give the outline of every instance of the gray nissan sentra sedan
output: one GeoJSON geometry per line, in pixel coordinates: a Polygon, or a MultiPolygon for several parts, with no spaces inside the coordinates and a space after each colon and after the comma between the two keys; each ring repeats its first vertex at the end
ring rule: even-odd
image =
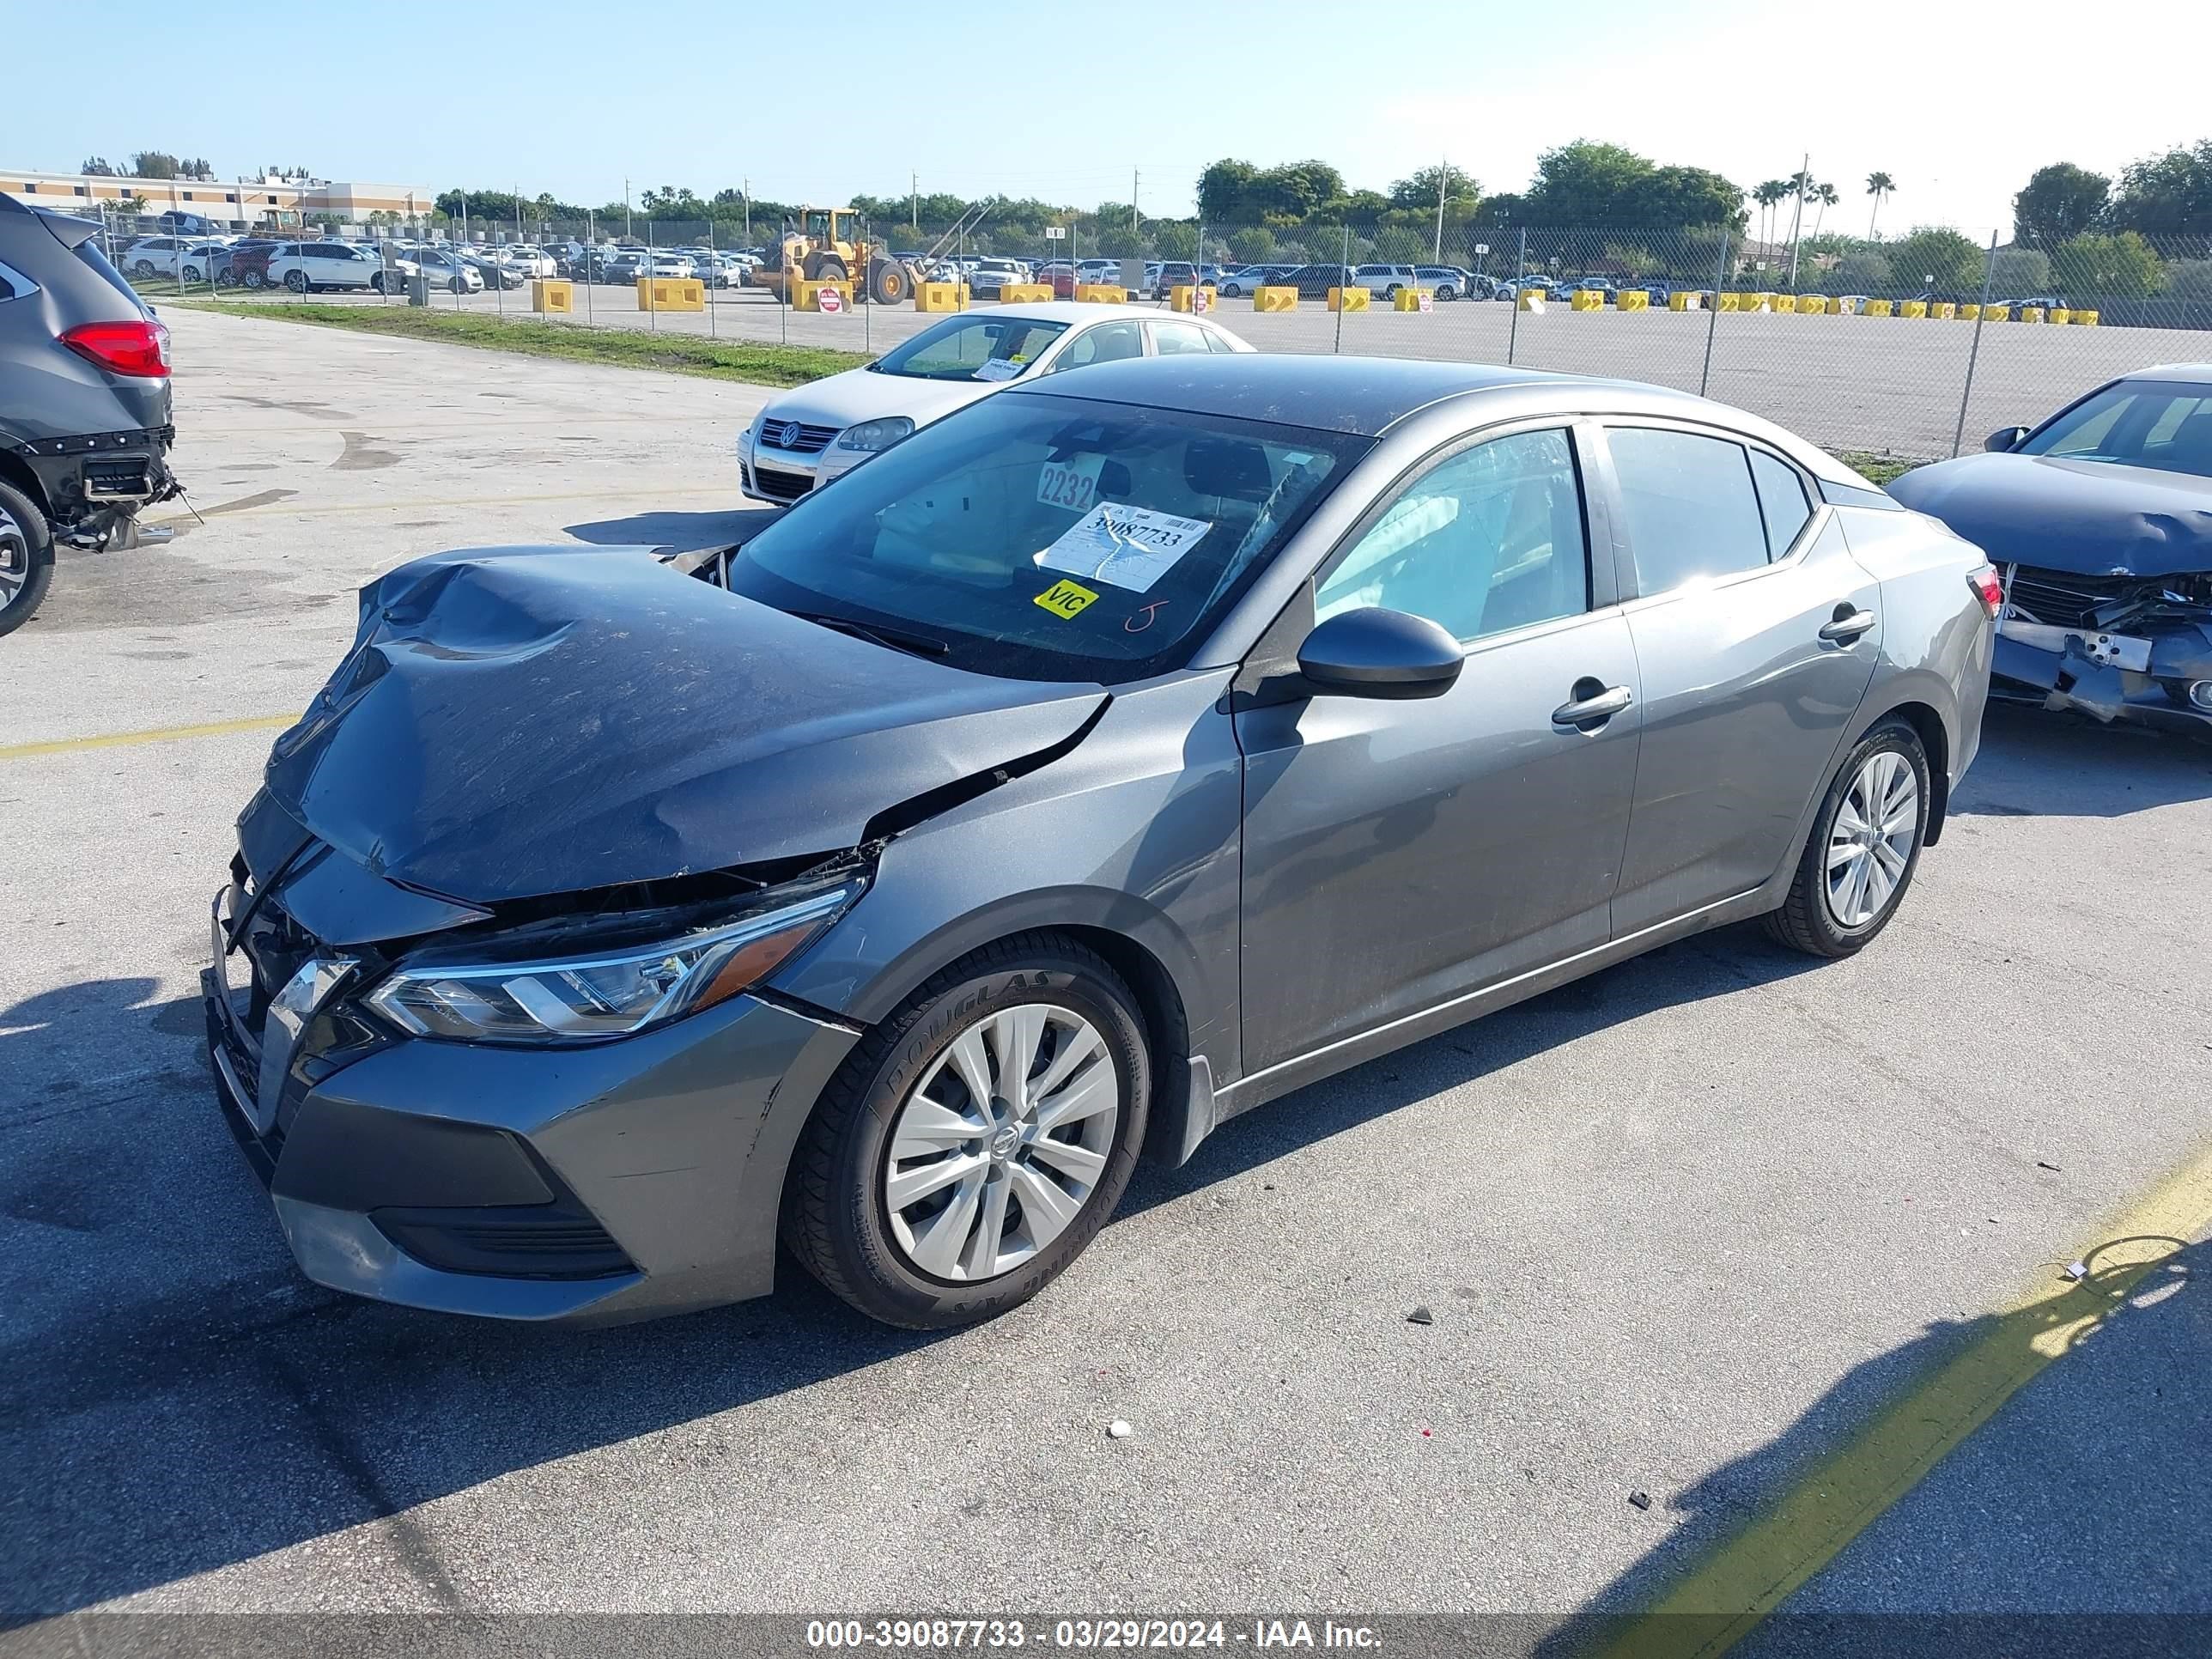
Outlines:
{"type": "Polygon", "coordinates": [[[276,744],[215,912],[206,1009],[219,1096],[304,1272],[324,1285],[410,1306],[516,1318],[611,1320],[688,1310],[767,1292],[779,1235],[827,1286],[875,1317],[920,1328],[987,1317],[1037,1292],[1092,1240],[1121,1198],[1141,1147],[1180,1162],[1225,1119],[1306,1084],[1687,933],[1747,917],[1816,956],[1856,952],[1890,922],[1977,747],[2000,592],[1979,552],[1790,434],[1741,412],[1651,387],[1444,363],[1215,355],[1101,365],[1006,392],[927,428],[807,498],[741,547],[670,559],[645,548],[496,548],[418,559],[365,588],[356,643],[310,708],[276,744]]]}

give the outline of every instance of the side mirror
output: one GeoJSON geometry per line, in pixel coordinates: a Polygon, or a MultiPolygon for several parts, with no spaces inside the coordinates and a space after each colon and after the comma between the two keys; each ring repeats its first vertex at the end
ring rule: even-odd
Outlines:
{"type": "Polygon", "coordinates": [[[1990,453],[2008,453],[2027,436],[2029,428],[2015,425],[1998,429],[1990,434],[1984,441],[1984,450],[1990,453]]]}
{"type": "Polygon", "coordinates": [[[1339,613],[1317,625],[1301,645],[1297,659],[1301,676],[1316,695],[1339,695],[1376,699],[1409,700],[1440,696],[1455,683],[1463,665],[1464,653],[1457,640],[1435,622],[1401,611],[1369,607],[1339,613]]]}

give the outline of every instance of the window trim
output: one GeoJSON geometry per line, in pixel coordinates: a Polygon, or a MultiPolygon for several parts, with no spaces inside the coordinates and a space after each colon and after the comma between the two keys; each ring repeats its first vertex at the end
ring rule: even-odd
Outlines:
{"type": "MultiPolygon", "coordinates": [[[[1599,467],[1607,496],[1620,603],[1626,611],[1641,611],[1686,595],[1716,592],[1802,565],[1835,511],[1802,465],[1771,445],[1741,430],[1711,422],[1668,416],[1622,414],[1589,416],[1590,441],[1603,457],[1599,467]],[[1607,434],[1614,428],[1656,428],[1732,442],[1745,451],[1765,453],[1796,474],[1813,509],[1787,551],[1757,567],[1717,575],[1692,589],[1678,586],[1652,594],[1642,592],[1620,483],[1607,434]]],[[[1755,480],[1747,463],[1746,481],[1760,518],[1764,540],[1764,513],[1759,508],[1755,480]]]]}

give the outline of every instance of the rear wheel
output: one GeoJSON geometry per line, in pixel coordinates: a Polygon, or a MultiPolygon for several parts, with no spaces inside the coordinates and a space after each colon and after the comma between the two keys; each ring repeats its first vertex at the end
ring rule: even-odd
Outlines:
{"type": "Polygon", "coordinates": [[[309,283],[303,270],[295,269],[286,272],[283,279],[284,286],[294,294],[304,295],[309,291],[309,283]]]}
{"type": "Polygon", "coordinates": [[[266,286],[267,281],[265,271],[258,267],[250,267],[244,275],[243,283],[246,289],[258,290],[266,286]]]}
{"type": "Polygon", "coordinates": [[[1854,954],[1878,935],[1893,915],[1911,881],[1928,823],[1931,791],[1928,757],[1917,732],[1902,719],[1881,723],[1853,748],[1825,795],[1785,903],[1764,919],[1768,931],[1778,941],[1814,955],[1833,958],[1854,954]]]}
{"type": "Polygon", "coordinates": [[[131,268],[132,276],[143,279],[153,278],[157,273],[155,265],[149,260],[142,258],[134,263],[131,268]]]}
{"type": "Polygon", "coordinates": [[[52,578],[53,549],[51,529],[38,505],[10,484],[0,483],[0,635],[5,635],[28,620],[44,598],[52,578]]]}
{"type": "Polygon", "coordinates": [[[912,274],[902,263],[881,258],[872,262],[868,269],[867,283],[868,296],[873,303],[890,305],[902,304],[911,298],[913,289],[912,274]]]}
{"type": "Polygon", "coordinates": [[[782,1216],[785,1238],[808,1270],[839,1297],[878,1321],[914,1328],[945,1328],[994,1316],[1032,1297],[1066,1268],[1103,1226],[1127,1186],[1143,1138],[1149,1102],[1151,1060],[1134,1000],[1115,971],[1094,953],[1051,933],[1030,933],[989,946],[939,973],[858,1045],[824,1092],[795,1152],[782,1216]]]}
{"type": "Polygon", "coordinates": [[[803,264],[801,273],[807,280],[824,282],[843,282],[848,280],[848,270],[843,260],[835,254],[817,251],[807,257],[803,264]]]}

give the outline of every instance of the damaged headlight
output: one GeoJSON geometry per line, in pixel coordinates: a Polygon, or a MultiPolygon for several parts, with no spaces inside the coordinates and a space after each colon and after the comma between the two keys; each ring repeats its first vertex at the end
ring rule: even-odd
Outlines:
{"type": "Polygon", "coordinates": [[[601,1040],[632,1035],[713,1006],[757,983],[813,939],[856,900],[866,884],[858,879],[795,895],[772,890],[761,896],[761,907],[735,921],[626,948],[510,963],[402,962],[367,999],[368,1006],[396,1026],[416,1036],[459,1041],[564,1042],[601,1040]]]}
{"type": "Polygon", "coordinates": [[[836,447],[873,453],[884,449],[911,434],[915,428],[915,422],[909,417],[899,416],[860,422],[847,428],[838,439],[836,447]]]}

